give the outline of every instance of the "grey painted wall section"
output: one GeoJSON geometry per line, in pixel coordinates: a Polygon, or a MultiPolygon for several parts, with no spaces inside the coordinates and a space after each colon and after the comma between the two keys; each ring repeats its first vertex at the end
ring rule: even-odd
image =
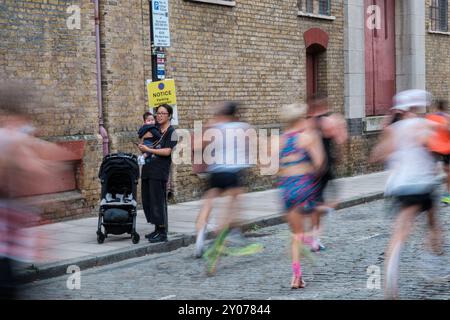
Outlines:
{"type": "Polygon", "coordinates": [[[396,88],[397,92],[408,89],[414,88],[421,89],[425,89],[426,74],[425,45],[425,19],[426,5],[424,0],[396,0],[396,88]]]}
{"type": "Polygon", "coordinates": [[[344,0],[344,7],[345,22],[344,47],[345,71],[345,115],[347,119],[362,118],[365,116],[365,39],[364,35],[365,29],[365,14],[364,1],[358,0],[344,0]]]}

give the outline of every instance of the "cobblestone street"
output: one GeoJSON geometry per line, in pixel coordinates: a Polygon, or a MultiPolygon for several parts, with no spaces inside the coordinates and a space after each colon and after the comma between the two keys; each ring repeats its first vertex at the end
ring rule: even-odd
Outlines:
{"type": "MultiPolygon", "coordinates": [[[[24,299],[31,299],[300,299],[383,299],[382,280],[380,289],[368,289],[368,267],[373,266],[369,270],[380,270],[383,278],[384,251],[389,239],[393,216],[390,212],[392,205],[387,199],[337,211],[324,219],[324,234],[321,239],[327,250],[312,255],[313,260],[304,260],[302,266],[307,287],[299,290],[290,290],[291,268],[289,253],[289,243],[290,233],[286,224],[250,231],[246,238],[264,245],[264,252],[244,257],[224,257],[219,263],[217,274],[211,278],[206,275],[204,259],[194,259],[194,246],[189,246],[169,253],[155,254],[110,265],[81,271],[81,289],[67,290],[67,280],[70,275],[35,282],[25,286],[24,299]]],[[[446,236],[445,255],[440,257],[430,256],[424,248],[426,225],[425,215],[418,216],[414,235],[407,242],[401,257],[400,268],[400,299],[450,299],[450,207],[440,207],[440,219],[446,236]]]]}

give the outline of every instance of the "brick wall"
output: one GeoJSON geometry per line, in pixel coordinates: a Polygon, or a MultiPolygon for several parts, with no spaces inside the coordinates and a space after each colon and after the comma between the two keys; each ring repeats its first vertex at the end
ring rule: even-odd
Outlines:
{"type": "Polygon", "coordinates": [[[105,124],[111,140],[111,152],[130,150],[136,151],[130,143],[126,144],[128,133],[136,133],[138,127],[142,122],[142,117],[145,107],[144,95],[145,91],[144,62],[144,42],[148,42],[148,38],[144,39],[143,34],[143,20],[142,5],[148,6],[148,1],[108,1],[101,1],[100,9],[102,60],[102,88],[104,108],[105,124]]]}
{"type": "MultiPolygon", "coordinates": [[[[320,83],[327,85],[327,92],[335,110],[343,112],[344,71],[343,48],[343,1],[333,1],[332,14],[337,20],[330,21],[298,16],[297,1],[243,0],[237,1],[235,8],[181,0],[172,0],[170,4],[171,46],[167,51],[167,77],[176,79],[180,124],[180,128],[192,128],[194,120],[207,119],[209,114],[208,106],[215,101],[228,100],[238,100],[243,102],[241,117],[253,125],[274,124],[278,123],[279,107],[284,104],[306,99],[306,55],[303,33],[313,27],[319,27],[328,33],[330,39],[326,57],[325,79],[320,83]]],[[[198,177],[192,173],[190,166],[176,166],[176,198],[181,200],[199,197],[202,191],[198,177]]],[[[256,190],[273,186],[272,177],[251,175],[248,180],[250,190],[256,190]]]]}
{"type": "MultiPolygon", "coordinates": [[[[334,110],[343,112],[343,1],[333,1],[332,14],[337,20],[329,21],[297,16],[297,1],[238,1],[234,8],[179,0],[170,1],[170,21],[172,46],[167,51],[167,77],[176,79],[180,123],[179,128],[192,128],[194,120],[207,119],[210,111],[207,107],[213,102],[223,100],[238,100],[243,102],[242,119],[254,125],[277,125],[279,106],[306,98],[306,57],[303,33],[312,27],[320,27],[329,34],[330,40],[321,84],[325,86],[334,110]]],[[[101,160],[101,139],[97,134],[97,110],[95,84],[95,42],[93,5],[89,0],[69,1],[42,1],[11,1],[4,5],[7,10],[2,17],[2,23],[6,24],[7,40],[0,48],[6,53],[1,65],[8,77],[31,78],[42,89],[50,89],[55,100],[55,107],[36,111],[43,124],[44,136],[53,139],[87,139],[80,184],[87,206],[94,207],[98,201],[99,186],[97,173],[101,160]],[[81,6],[81,30],[69,30],[66,25],[67,7],[74,4],[81,6]],[[16,45],[22,41],[27,46],[19,49],[16,45]]],[[[146,107],[145,80],[151,78],[149,7],[148,0],[130,1],[100,1],[102,85],[105,125],[109,135],[111,152],[123,151],[137,153],[131,142],[136,140],[135,133],[146,107]]],[[[192,171],[190,165],[174,166],[173,177],[177,201],[199,198],[205,185],[192,171]]],[[[257,167],[248,180],[250,190],[259,190],[273,186],[273,177],[256,175],[257,167]]]]}
{"type": "MultiPolygon", "coordinates": [[[[430,28],[430,22],[429,5],[431,4],[431,0],[426,1],[427,6],[426,19],[426,89],[428,90],[437,98],[450,100],[450,76],[449,78],[450,70],[450,34],[438,34],[427,32],[430,28]]],[[[450,1],[449,3],[449,11],[450,13],[450,1]]]]}
{"type": "MultiPolygon", "coordinates": [[[[172,46],[167,49],[166,78],[173,78],[176,82],[180,128],[193,129],[194,120],[209,119],[211,103],[224,100],[237,100],[244,103],[240,116],[254,126],[277,127],[280,105],[304,100],[306,96],[306,55],[303,34],[312,27],[323,29],[330,36],[320,83],[328,95],[334,111],[344,113],[344,39],[343,0],[332,1],[332,14],[334,21],[298,16],[297,1],[238,0],[235,7],[224,6],[181,0],[170,0],[170,25],[172,46]]],[[[0,46],[0,71],[8,78],[24,78],[32,80],[40,90],[49,90],[45,97],[52,96],[54,103],[48,107],[30,111],[41,124],[43,136],[51,140],[85,140],[86,144],[79,183],[82,197],[82,208],[76,208],[66,201],[64,217],[81,214],[85,208],[94,209],[98,203],[100,185],[96,175],[102,158],[101,138],[98,134],[96,90],[94,7],[90,0],[57,1],[47,0],[0,1],[0,31],[2,42],[0,46]],[[81,7],[81,29],[69,30],[66,25],[67,7],[74,4],[81,7]]],[[[147,108],[145,80],[151,78],[151,59],[149,13],[149,2],[145,0],[131,1],[101,0],[100,12],[102,65],[102,86],[105,126],[109,134],[111,152],[123,151],[137,153],[131,142],[136,140],[136,130],[142,122],[141,115],[147,108]]],[[[360,119],[350,120],[351,140],[343,148],[343,158],[338,171],[338,176],[359,174],[381,169],[367,163],[368,156],[377,136],[363,134],[360,119]]],[[[448,98],[449,50],[449,36],[427,34],[427,86],[436,96],[448,98]]],[[[191,165],[173,165],[173,176],[176,201],[190,200],[201,196],[206,183],[192,173],[191,165]]],[[[257,167],[248,179],[249,190],[260,190],[273,186],[273,177],[259,175],[257,167]]],[[[58,214],[49,213],[47,217],[58,220],[58,214]]]]}
{"type": "Polygon", "coordinates": [[[95,38],[93,13],[94,7],[90,0],[59,1],[55,0],[30,0],[26,1],[0,1],[0,72],[2,79],[16,79],[25,80],[30,83],[30,90],[35,90],[40,98],[40,105],[37,109],[31,105],[29,111],[39,130],[42,138],[53,141],[86,141],[79,177],[77,183],[80,189],[77,194],[82,198],[77,204],[68,204],[71,200],[63,201],[57,196],[53,197],[57,203],[53,206],[46,206],[44,220],[53,219],[57,220],[62,217],[83,215],[90,212],[98,199],[98,190],[97,171],[102,157],[101,150],[101,138],[98,134],[95,67],[95,38]],[[67,19],[72,15],[66,11],[70,5],[77,5],[81,10],[80,29],[68,29],[67,19]]]}
{"type": "Polygon", "coordinates": [[[1,3],[0,17],[2,26],[0,30],[2,43],[0,47],[1,53],[0,67],[2,78],[11,79],[26,79],[31,81],[42,94],[42,99],[53,97],[51,105],[37,109],[29,109],[33,116],[41,124],[42,135],[47,137],[92,134],[96,131],[97,116],[95,76],[95,38],[92,33],[94,24],[93,20],[86,19],[94,9],[89,0],[61,1],[46,0],[36,1],[9,1],[1,3]],[[69,14],[65,12],[70,4],[78,5],[81,9],[82,20],[80,29],[69,30],[66,24],[69,14]]]}

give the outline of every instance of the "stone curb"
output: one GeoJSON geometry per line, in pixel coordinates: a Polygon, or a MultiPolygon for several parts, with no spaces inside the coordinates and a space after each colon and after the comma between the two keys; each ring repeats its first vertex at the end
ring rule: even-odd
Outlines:
{"type": "MultiPolygon", "coordinates": [[[[97,255],[93,255],[42,265],[18,271],[17,277],[20,283],[25,283],[66,275],[68,267],[72,265],[76,265],[82,270],[107,265],[129,259],[157,253],[169,252],[195,243],[195,233],[182,235],[176,234],[171,236],[168,242],[155,244],[143,243],[97,255]]],[[[257,228],[263,228],[285,223],[284,216],[280,213],[261,218],[259,218],[249,221],[242,225],[243,231],[248,231],[257,228]]],[[[361,197],[357,197],[344,201],[339,204],[337,209],[342,209],[373,201],[378,200],[383,198],[383,192],[376,192],[361,197]]],[[[213,238],[213,232],[209,232],[207,238],[213,238]]]]}

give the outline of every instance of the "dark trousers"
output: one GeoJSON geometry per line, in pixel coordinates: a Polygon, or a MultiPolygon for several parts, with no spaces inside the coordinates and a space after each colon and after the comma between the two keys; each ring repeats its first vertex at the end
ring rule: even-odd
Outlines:
{"type": "Polygon", "coordinates": [[[10,258],[0,257],[0,300],[11,300],[17,298],[17,290],[15,278],[13,270],[13,262],[10,258]]]}
{"type": "Polygon", "coordinates": [[[147,222],[155,225],[158,230],[164,228],[166,232],[168,231],[167,200],[167,182],[159,180],[147,179],[141,179],[142,203],[144,212],[147,222]]]}

